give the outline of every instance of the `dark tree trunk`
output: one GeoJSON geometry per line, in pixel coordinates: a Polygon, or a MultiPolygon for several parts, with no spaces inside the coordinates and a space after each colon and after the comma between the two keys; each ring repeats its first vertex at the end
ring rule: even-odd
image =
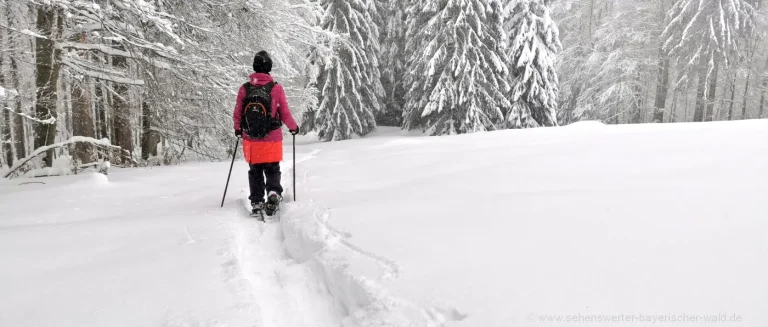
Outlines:
{"type": "Polygon", "coordinates": [[[698,79],[699,79],[697,88],[695,108],[694,110],[693,121],[696,122],[702,122],[704,117],[704,113],[706,105],[705,93],[707,84],[707,74],[706,65],[705,63],[701,69],[700,68],[698,79]]]}
{"type": "Polygon", "coordinates": [[[683,120],[681,121],[687,122],[689,118],[688,117],[690,104],[690,100],[691,98],[689,94],[690,89],[691,85],[687,85],[685,91],[683,94],[685,98],[685,103],[684,107],[683,120]]]}
{"type": "Polygon", "coordinates": [[[713,121],[714,117],[713,115],[714,113],[715,100],[717,85],[718,76],[719,70],[719,66],[718,61],[715,61],[715,66],[712,75],[709,80],[707,99],[706,113],[705,120],[708,121],[713,121]]]}
{"type": "MultiPolygon", "coordinates": [[[[16,159],[22,158],[26,157],[26,143],[24,119],[21,115],[13,115],[13,137],[15,144],[14,154],[16,159]]],[[[20,83],[18,63],[17,62],[16,57],[13,52],[9,57],[10,69],[10,76],[13,89],[18,91],[20,88],[20,83]]],[[[22,113],[22,107],[21,96],[17,96],[14,100],[13,110],[18,113],[22,113]]],[[[9,17],[8,25],[13,28],[15,24],[14,18],[12,19],[10,6],[6,6],[6,11],[7,17],[9,17]]]]}
{"type": "MultiPolygon", "coordinates": [[[[127,102],[128,88],[125,84],[115,84],[114,90],[117,94],[113,96],[114,137],[116,145],[132,154],[133,152],[133,138],[130,117],[130,108],[127,102]]],[[[128,67],[127,58],[117,56],[113,58],[113,66],[122,71],[127,71],[128,67]]],[[[117,162],[122,162],[119,158],[117,162]]]]}
{"type": "Polygon", "coordinates": [[[571,97],[568,102],[568,107],[563,118],[563,124],[568,124],[572,123],[576,120],[574,114],[576,107],[578,104],[578,99],[582,90],[582,87],[580,83],[575,83],[571,88],[572,92],[571,97]]]}
{"type": "MultiPolygon", "coordinates": [[[[733,119],[733,110],[735,101],[736,83],[736,75],[737,74],[733,73],[729,83],[731,93],[729,107],[727,118],[729,121],[733,119]]],[[[746,78],[749,79],[749,77],[746,78]]]]}
{"type": "MultiPolygon", "coordinates": [[[[95,137],[92,113],[91,108],[91,102],[90,89],[88,85],[87,77],[83,76],[80,80],[73,79],[72,88],[72,105],[73,135],[78,136],[95,137]]],[[[78,161],[82,163],[89,163],[94,161],[94,150],[92,144],[81,142],[75,143],[75,156],[78,161]]]]}
{"type": "MultiPolygon", "coordinates": [[[[38,119],[42,119],[57,118],[56,106],[57,98],[56,94],[59,71],[59,65],[51,38],[54,38],[53,31],[56,18],[56,12],[51,8],[42,5],[37,11],[37,21],[36,25],[39,33],[48,38],[35,38],[36,62],[36,100],[35,111],[38,119]]],[[[34,146],[37,148],[53,144],[56,136],[56,122],[49,124],[37,124],[35,130],[36,133],[34,146]]],[[[52,165],[54,150],[48,150],[44,159],[45,165],[49,167],[52,165]]]]}
{"type": "Polygon", "coordinates": [[[633,124],[638,124],[643,123],[643,118],[644,114],[643,109],[643,93],[642,80],[639,72],[634,75],[635,81],[633,89],[634,95],[633,108],[629,122],[633,124]]]}
{"type": "MultiPolygon", "coordinates": [[[[13,166],[12,131],[12,126],[11,113],[4,108],[0,108],[0,110],[3,114],[3,119],[2,138],[0,138],[0,142],[3,145],[0,148],[8,166],[13,166]]],[[[5,50],[0,53],[0,87],[6,87],[5,77],[2,70],[5,54],[4,56],[5,50]]],[[[6,39],[5,34],[7,33],[5,29],[0,29],[0,45],[4,50],[6,47],[6,39]]],[[[8,100],[7,98],[3,98],[0,106],[5,107],[8,100]]],[[[6,97],[11,96],[8,93],[6,97]]]]}
{"type": "MultiPolygon", "coordinates": [[[[90,78],[85,76],[80,76],[74,75],[71,79],[71,97],[72,113],[71,117],[72,121],[72,135],[95,138],[94,122],[91,103],[92,99],[90,78]]],[[[83,142],[79,142],[75,144],[75,158],[81,163],[90,163],[94,161],[94,149],[93,145],[83,142]]],[[[74,42],[86,43],[87,42],[85,32],[76,37],[74,42]]],[[[86,56],[89,54],[82,54],[86,56]]]]}
{"type": "Polygon", "coordinates": [[[746,82],[745,83],[745,90],[742,104],[742,108],[741,119],[746,119],[747,101],[748,92],[750,87],[750,78],[747,78],[746,82]]]}
{"type": "Polygon", "coordinates": [[[680,92],[674,89],[673,93],[673,97],[671,107],[669,114],[669,122],[672,123],[676,122],[676,111],[678,106],[677,104],[678,100],[678,96],[680,92]]]}
{"type": "Polygon", "coordinates": [[[588,36],[588,42],[587,44],[593,45],[592,32],[592,27],[594,15],[594,1],[596,0],[590,0],[589,15],[588,36]]]}
{"type": "Polygon", "coordinates": [[[94,99],[95,103],[95,109],[97,120],[97,125],[96,123],[99,138],[109,138],[108,129],[108,125],[106,117],[106,113],[105,98],[103,90],[104,87],[103,82],[99,81],[95,86],[95,95],[94,99]]]}
{"type": "MultiPolygon", "coordinates": [[[[758,114],[758,119],[764,118],[763,117],[763,115],[765,111],[766,102],[768,102],[767,96],[768,90],[768,59],[767,57],[765,70],[765,76],[762,83],[761,99],[760,102],[758,114]]],[[[746,95],[745,98],[746,100],[746,95]]]]}
{"type": "MultiPolygon", "coordinates": [[[[9,111],[4,108],[0,108],[0,112],[3,112],[2,136],[0,139],[0,143],[2,143],[2,147],[0,147],[5,162],[8,166],[12,166],[14,161],[12,143],[13,145],[12,130],[12,119],[10,111],[9,111]]],[[[1,72],[0,73],[0,86],[5,85],[5,81],[1,72]]],[[[5,106],[7,100],[3,100],[0,104],[0,106],[5,106]]],[[[0,55],[0,67],[2,67],[2,55],[0,55]]]]}
{"type": "Polygon", "coordinates": [[[758,119],[762,119],[765,111],[766,101],[767,103],[766,96],[766,89],[768,89],[768,78],[767,76],[764,80],[763,85],[763,89],[761,93],[761,98],[760,102],[758,115],[758,119]]]}
{"type": "Polygon", "coordinates": [[[150,156],[157,156],[157,141],[156,133],[151,129],[152,115],[150,104],[146,101],[142,101],[142,160],[148,160],[150,156]]]}
{"type": "Polygon", "coordinates": [[[2,150],[5,160],[8,166],[12,166],[14,161],[13,154],[12,141],[12,131],[11,127],[12,125],[11,114],[8,110],[3,110],[3,116],[4,122],[2,132],[2,139],[3,143],[2,150]]]}
{"type": "Polygon", "coordinates": [[[612,106],[610,110],[610,115],[608,119],[607,120],[607,124],[619,124],[619,114],[620,116],[619,110],[617,106],[612,106]]]}
{"type": "Polygon", "coordinates": [[[669,86],[669,75],[670,61],[661,48],[660,49],[660,58],[656,94],[654,107],[653,122],[656,123],[662,123],[664,120],[664,114],[666,107],[666,102],[669,86]]]}

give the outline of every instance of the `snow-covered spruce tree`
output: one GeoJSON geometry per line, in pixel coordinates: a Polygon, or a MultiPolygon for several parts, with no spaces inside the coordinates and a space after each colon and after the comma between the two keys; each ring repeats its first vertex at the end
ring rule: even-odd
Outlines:
{"type": "Polygon", "coordinates": [[[750,36],[755,26],[755,1],[741,0],[676,0],[670,12],[670,20],[661,36],[664,42],[663,48],[677,65],[681,72],[677,85],[689,84],[689,78],[698,74],[697,98],[693,121],[712,120],[718,76],[721,65],[728,67],[740,59],[744,52],[744,38],[750,36]]]}
{"type": "Polygon", "coordinates": [[[321,4],[325,12],[321,25],[326,30],[336,35],[329,40],[330,53],[319,58],[319,71],[316,84],[319,91],[319,102],[314,112],[314,128],[321,140],[332,141],[350,139],[355,135],[362,136],[367,135],[376,128],[375,113],[379,111],[382,92],[379,69],[377,62],[378,48],[378,29],[370,18],[370,10],[375,10],[370,1],[356,0],[322,0],[321,4]]]}
{"type": "Polygon", "coordinates": [[[501,40],[494,37],[494,27],[500,24],[501,14],[492,12],[501,10],[499,6],[491,6],[493,0],[474,0],[468,1],[446,0],[431,0],[427,1],[411,1],[407,7],[408,23],[406,50],[409,56],[405,83],[408,87],[404,115],[404,129],[422,129],[431,135],[458,134],[498,129],[503,121],[503,109],[511,106],[505,95],[509,88],[506,80],[508,71],[502,59],[501,40]]]}
{"type": "Polygon", "coordinates": [[[507,61],[510,65],[510,71],[513,76],[511,98],[512,106],[505,116],[509,128],[525,128],[547,126],[557,126],[557,116],[558,78],[555,68],[555,55],[562,47],[559,38],[559,31],[555,23],[550,16],[550,0],[520,0],[508,2],[505,8],[505,26],[508,33],[511,37],[507,49],[507,61]]]}
{"type": "Polygon", "coordinates": [[[405,75],[406,53],[404,48],[405,44],[406,19],[404,8],[407,0],[389,0],[385,6],[383,16],[389,19],[381,19],[380,37],[381,49],[379,56],[381,79],[384,90],[384,98],[382,111],[377,117],[378,125],[402,126],[402,115],[405,102],[405,89],[403,81],[405,75]]]}

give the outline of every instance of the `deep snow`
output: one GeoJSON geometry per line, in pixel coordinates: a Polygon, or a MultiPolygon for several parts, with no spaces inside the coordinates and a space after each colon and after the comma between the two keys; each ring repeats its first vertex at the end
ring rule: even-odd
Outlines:
{"type": "Polygon", "coordinates": [[[740,318],[738,325],[759,326],[768,324],[768,227],[768,120],[721,123],[612,126],[589,122],[558,128],[507,131],[443,137],[423,137],[386,128],[369,138],[323,144],[302,139],[298,146],[298,202],[292,202],[290,160],[284,161],[284,184],[288,189],[280,222],[258,223],[243,213],[247,165],[237,161],[224,209],[219,207],[229,162],[148,169],[111,170],[109,177],[95,174],[0,181],[0,326],[466,326],[568,326],[548,320],[576,319],[579,325],[710,326],[712,317],[740,318]]]}
{"type": "MultiPolygon", "coordinates": [[[[339,321],[341,309],[335,305],[324,284],[312,271],[310,264],[298,264],[289,257],[283,244],[280,224],[263,225],[251,219],[238,204],[247,185],[247,165],[240,161],[235,165],[225,208],[219,206],[230,163],[210,164],[193,164],[167,168],[112,170],[108,176],[95,173],[49,178],[4,180],[0,186],[0,317],[0,326],[329,326],[339,321]]],[[[285,161],[284,174],[289,177],[291,161],[285,161]]],[[[297,157],[302,160],[310,154],[300,152],[297,157]]],[[[291,202],[286,202],[286,211],[290,210],[291,202]]]]}
{"type": "MultiPolygon", "coordinates": [[[[549,319],[574,320],[581,325],[708,326],[713,316],[737,319],[745,326],[768,325],[768,179],[768,120],[724,123],[608,126],[590,121],[560,128],[507,131],[435,138],[390,136],[320,146],[324,151],[313,161],[301,192],[324,208],[324,218],[332,229],[347,235],[343,243],[379,257],[383,269],[365,271],[365,275],[392,294],[427,308],[439,308],[457,322],[447,326],[562,326],[549,319]]],[[[353,259],[353,266],[367,267],[372,264],[353,259]]]]}

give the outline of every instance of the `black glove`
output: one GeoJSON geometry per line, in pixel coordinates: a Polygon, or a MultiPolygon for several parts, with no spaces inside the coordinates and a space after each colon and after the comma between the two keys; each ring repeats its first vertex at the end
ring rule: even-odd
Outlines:
{"type": "Polygon", "coordinates": [[[294,130],[289,130],[292,135],[297,135],[299,132],[299,127],[297,126],[298,127],[294,130]]]}
{"type": "Polygon", "coordinates": [[[241,137],[242,135],[242,130],[235,130],[235,134],[237,137],[241,137]]]}

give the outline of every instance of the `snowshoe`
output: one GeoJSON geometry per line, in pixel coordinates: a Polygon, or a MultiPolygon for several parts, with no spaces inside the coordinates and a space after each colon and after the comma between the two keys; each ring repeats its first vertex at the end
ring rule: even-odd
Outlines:
{"type": "Polygon", "coordinates": [[[273,191],[268,194],[266,205],[265,203],[264,208],[264,213],[268,216],[274,216],[277,211],[278,213],[281,200],[282,202],[282,197],[275,192],[273,191]]]}
{"type": "Polygon", "coordinates": [[[251,203],[251,217],[255,217],[259,220],[264,221],[264,203],[260,202],[255,202],[251,203]]]}

